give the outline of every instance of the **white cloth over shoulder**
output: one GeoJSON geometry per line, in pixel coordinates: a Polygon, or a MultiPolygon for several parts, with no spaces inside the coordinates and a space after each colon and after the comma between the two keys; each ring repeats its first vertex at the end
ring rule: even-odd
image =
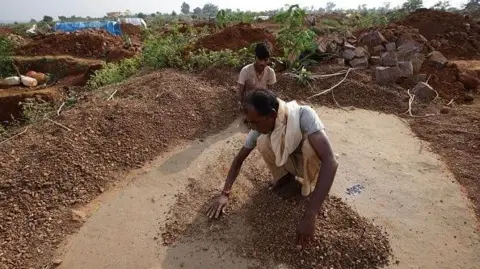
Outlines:
{"type": "Polygon", "coordinates": [[[287,103],[282,100],[278,99],[279,103],[279,107],[275,124],[275,128],[270,137],[272,148],[276,158],[276,166],[283,166],[286,162],[289,156],[297,149],[301,142],[303,137],[300,127],[300,107],[295,100],[287,103]]]}

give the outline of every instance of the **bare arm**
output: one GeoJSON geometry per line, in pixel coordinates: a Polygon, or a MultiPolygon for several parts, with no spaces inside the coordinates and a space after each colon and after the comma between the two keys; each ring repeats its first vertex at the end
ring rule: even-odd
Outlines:
{"type": "Polygon", "coordinates": [[[316,215],[319,211],[324,201],[328,194],[333,183],[336,172],[338,167],[338,163],[336,160],[328,138],[324,131],[319,131],[308,136],[309,141],[321,161],[321,166],[317,182],[306,210],[305,216],[316,215]]]}
{"type": "Polygon", "coordinates": [[[239,95],[239,99],[241,103],[243,103],[245,96],[245,85],[243,84],[237,83],[238,91],[239,95]]]}
{"type": "Polygon", "coordinates": [[[245,147],[242,147],[241,149],[234,159],[229,170],[224,186],[223,191],[227,191],[226,192],[230,191],[238,175],[242,165],[245,159],[248,157],[252,150],[245,147]]]}
{"type": "Polygon", "coordinates": [[[308,136],[309,141],[321,161],[321,165],[319,174],[316,185],[308,203],[303,217],[300,223],[297,233],[297,245],[306,245],[307,242],[311,240],[314,234],[315,226],[315,218],[328,194],[333,183],[338,166],[338,162],[336,160],[328,138],[324,131],[319,131],[308,136]]]}
{"type": "Polygon", "coordinates": [[[215,218],[215,219],[219,218],[221,214],[223,214],[225,207],[227,204],[230,190],[238,175],[242,165],[244,161],[248,156],[252,150],[243,146],[233,161],[226,179],[222,193],[210,207],[207,211],[207,216],[210,218],[215,218]]]}

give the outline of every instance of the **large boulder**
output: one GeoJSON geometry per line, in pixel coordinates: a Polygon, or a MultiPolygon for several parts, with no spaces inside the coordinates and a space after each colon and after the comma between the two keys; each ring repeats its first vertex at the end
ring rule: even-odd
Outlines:
{"type": "Polygon", "coordinates": [[[480,79],[465,72],[461,72],[463,73],[458,74],[458,81],[459,81],[463,84],[465,89],[469,90],[473,90],[477,89],[480,84],[480,79]]]}
{"type": "Polygon", "coordinates": [[[395,83],[401,76],[401,71],[399,67],[398,66],[392,67],[387,67],[379,66],[375,68],[375,77],[377,82],[381,85],[387,85],[393,83],[395,83]]]}
{"type": "Polygon", "coordinates": [[[396,44],[393,42],[389,42],[391,43],[387,43],[385,46],[387,51],[390,52],[395,52],[396,50],[396,44]]]}
{"type": "Polygon", "coordinates": [[[381,64],[384,66],[390,67],[391,66],[397,66],[398,62],[398,60],[397,56],[395,52],[384,52],[386,53],[382,53],[381,58],[381,64]]]}
{"type": "Polygon", "coordinates": [[[420,72],[422,65],[424,62],[426,58],[424,54],[420,53],[415,53],[415,54],[411,56],[408,60],[412,62],[413,68],[413,72],[416,73],[420,72]]]}
{"type": "Polygon", "coordinates": [[[379,45],[372,48],[372,50],[373,54],[378,55],[383,52],[385,51],[385,47],[383,45],[379,45]]]}
{"type": "Polygon", "coordinates": [[[399,63],[398,61],[398,66],[401,72],[401,77],[407,78],[413,75],[413,66],[411,61],[400,61],[399,63]]]}
{"type": "Polygon", "coordinates": [[[438,51],[434,51],[430,53],[428,57],[430,62],[437,68],[442,68],[448,63],[448,59],[441,53],[438,51]]]}
{"type": "Polygon", "coordinates": [[[375,47],[376,46],[384,44],[388,42],[382,34],[377,30],[371,30],[368,32],[366,32],[362,34],[358,37],[358,41],[357,44],[361,46],[365,46],[365,45],[371,48],[375,47]]]}
{"type": "Polygon", "coordinates": [[[355,52],[353,50],[347,49],[342,52],[342,57],[347,60],[353,60],[351,59],[355,58],[355,52]]]}
{"type": "Polygon", "coordinates": [[[423,102],[428,103],[435,99],[436,95],[437,96],[435,91],[434,90],[430,85],[425,82],[420,82],[412,89],[411,93],[415,95],[416,99],[417,99],[423,102]]]}
{"type": "Polygon", "coordinates": [[[355,57],[357,58],[361,58],[368,57],[369,55],[369,53],[362,47],[357,47],[355,50],[355,57]]]}
{"type": "Polygon", "coordinates": [[[350,61],[350,65],[355,68],[364,68],[368,67],[368,57],[363,57],[365,58],[356,58],[350,61]]]}
{"type": "Polygon", "coordinates": [[[397,43],[397,55],[399,60],[404,61],[408,61],[414,55],[421,52],[423,48],[423,45],[413,40],[408,40],[406,41],[397,43]]]}

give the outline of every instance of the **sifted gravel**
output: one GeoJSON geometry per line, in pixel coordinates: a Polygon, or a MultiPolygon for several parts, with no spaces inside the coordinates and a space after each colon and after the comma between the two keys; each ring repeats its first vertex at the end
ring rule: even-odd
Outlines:
{"type": "MultiPolygon", "coordinates": [[[[295,242],[297,225],[303,213],[308,200],[286,199],[276,193],[268,191],[267,180],[269,174],[261,164],[260,156],[256,152],[249,157],[235,186],[229,205],[228,215],[218,220],[208,221],[205,213],[213,198],[218,192],[218,182],[214,185],[212,178],[221,179],[221,172],[199,180],[192,180],[185,194],[177,195],[177,202],[170,212],[170,217],[159,231],[164,245],[174,247],[180,243],[211,240],[213,245],[227,243],[231,252],[239,256],[254,260],[264,268],[273,268],[274,265],[283,264],[293,268],[380,268],[388,264],[392,254],[387,235],[382,229],[358,214],[339,198],[331,196],[326,200],[316,222],[315,240],[307,247],[301,250],[297,249],[295,242]]],[[[218,161],[228,163],[231,159],[222,156],[218,161]]],[[[210,175],[215,173],[215,168],[207,170],[210,175]]]]}

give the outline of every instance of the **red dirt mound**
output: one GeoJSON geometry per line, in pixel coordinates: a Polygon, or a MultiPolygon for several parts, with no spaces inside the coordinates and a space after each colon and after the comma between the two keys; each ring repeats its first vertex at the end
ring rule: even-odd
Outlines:
{"type": "Polygon", "coordinates": [[[263,29],[259,28],[255,28],[248,24],[242,24],[244,23],[231,26],[226,28],[221,31],[211,35],[204,37],[199,40],[197,44],[197,48],[203,48],[214,51],[224,50],[222,49],[238,50],[248,46],[253,43],[258,42],[266,42],[270,43],[271,47],[275,49],[276,43],[275,38],[272,34],[268,33],[263,29]]]}
{"type": "Polygon", "coordinates": [[[124,46],[124,42],[121,37],[112,36],[107,32],[103,30],[89,30],[85,31],[75,32],[70,34],[62,33],[50,35],[19,48],[16,53],[18,55],[27,55],[31,56],[40,55],[69,55],[88,58],[104,58],[110,50],[123,47],[124,46]]]}
{"type": "Polygon", "coordinates": [[[434,49],[441,51],[448,59],[480,59],[480,26],[471,20],[459,14],[449,12],[434,10],[426,10],[424,9],[414,12],[396,24],[407,26],[418,29],[420,34],[429,40],[429,45],[434,49]]]}
{"type": "Polygon", "coordinates": [[[124,23],[120,25],[123,34],[126,34],[130,36],[137,36],[141,35],[142,31],[142,28],[139,26],[134,25],[132,24],[124,23]]]}
{"type": "Polygon", "coordinates": [[[0,35],[5,35],[12,34],[13,32],[10,28],[4,27],[0,27],[0,35]]]}

